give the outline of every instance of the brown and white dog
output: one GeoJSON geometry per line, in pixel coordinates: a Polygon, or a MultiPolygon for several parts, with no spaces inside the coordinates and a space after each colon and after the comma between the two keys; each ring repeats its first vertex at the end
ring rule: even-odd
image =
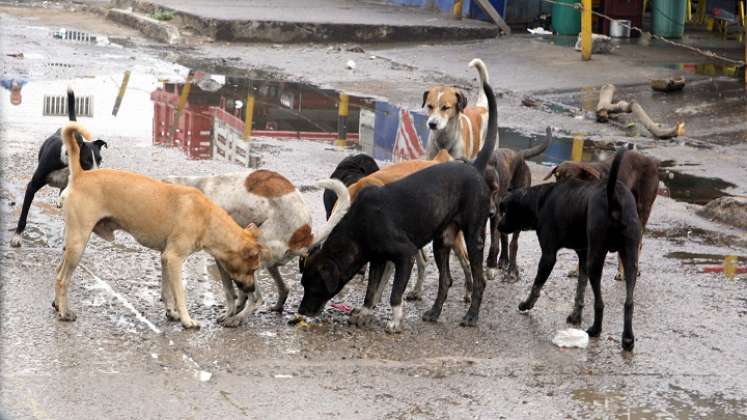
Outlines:
{"type": "MultiPolygon", "coordinates": [[[[467,106],[467,99],[464,93],[455,88],[447,86],[435,86],[424,92],[423,97],[423,105],[427,110],[428,118],[427,123],[430,130],[426,153],[426,159],[433,159],[441,149],[446,149],[452,158],[473,160],[484,142],[487,128],[487,98],[481,88],[475,106],[467,106]]],[[[476,68],[479,74],[480,86],[488,82],[488,71],[482,60],[474,58],[468,65],[476,68]]],[[[496,148],[500,146],[496,142],[496,148]]]]}
{"type": "Polygon", "coordinates": [[[69,156],[70,178],[66,189],[63,209],[65,225],[63,259],[56,272],[55,299],[53,304],[61,321],[73,321],[77,316],[68,308],[67,292],[74,271],[79,262],[92,232],[106,240],[113,241],[115,230],[125,230],[144,246],[161,252],[162,270],[162,293],[168,319],[179,320],[185,328],[196,328],[200,325],[192,319],[187,311],[185,292],[182,281],[182,264],[189,255],[200,250],[205,250],[220,262],[246,294],[254,291],[254,274],[267,251],[257,240],[262,233],[254,224],[243,229],[223,210],[194,188],[165,183],[136,173],[109,169],[83,171],[80,164],[80,148],[74,138],[75,132],[90,140],[91,135],[81,124],[72,122],[63,127],[62,137],[69,156]]]}
{"type": "MultiPolygon", "coordinates": [[[[311,227],[312,219],[301,194],[290,181],[278,173],[267,170],[258,170],[250,172],[245,171],[214,176],[167,177],[163,181],[195,187],[223,209],[241,226],[255,224],[261,228],[256,240],[268,250],[261,266],[266,267],[277,287],[278,301],[270,310],[282,312],[289,291],[279,272],[279,267],[294,257],[305,256],[313,245],[324,240],[347,211],[350,205],[348,191],[343,183],[335,179],[326,179],[318,182],[317,186],[334,191],[337,195],[337,203],[327,223],[318,232],[313,233],[311,227]]],[[[230,274],[218,263],[226,299],[226,311],[218,320],[226,327],[237,327],[262,301],[259,289],[255,289],[252,303],[247,301],[248,296],[238,289],[238,296],[234,289],[230,274]]]]}

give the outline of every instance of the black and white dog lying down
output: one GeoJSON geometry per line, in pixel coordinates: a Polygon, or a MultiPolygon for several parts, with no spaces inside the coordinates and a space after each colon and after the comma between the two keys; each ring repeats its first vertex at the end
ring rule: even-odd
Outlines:
{"type": "Polygon", "coordinates": [[[354,313],[351,320],[359,326],[369,324],[386,261],[392,261],[395,266],[394,282],[390,299],[394,319],[387,325],[387,331],[400,331],[403,316],[402,299],[418,250],[433,240],[434,255],[439,271],[438,296],[433,306],[422,318],[427,321],[435,321],[439,318],[449,286],[448,261],[452,243],[458,231],[462,230],[466,242],[474,284],[470,306],[461,324],[465,326],[476,326],[485,283],[482,265],[484,237],[490,204],[490,191],[484,179],[485,167],[495,147],[497,134],[497,117],[495,97],[491,87],[486,82],[482,85],[488,99],[489,119],[486,142],[473,164],[455,161],[434,165],[383,187],[367,187],[360,192],[346,215],[335,228],[320,250],[310,256],[302,276],[304,294],[298,310],[299,315],[317,316],[324,307],[367,262],[371,264],[368,286],[363,307],[354,313]]]}
{"type": "MultiPolygon", "coordinates": [[[[67,153],[62,144],[61,129],[59,129],[44,141],[40,148],[38,158],[38,165],[26,189],[20,217],[14,234],[10,242],[12,247],[21,247],[22,234],[26,227],[28,214],[36,192],[46,185],[58,188],[61,192],[67,185],[69,172],[67,153]]],[[[101,148],[108,146],[105,141],[98,139],[92,142],[84,142],[80,136],[76,134],[76,140],[80,148],[80,162],[83,170],[97,169],[101,162],[101,148]]],[[[70,121],[76,121],[75,108],[75,97],[73,91],[68,88],[67,95],[68,116],[70,121]]]]}
{"type": "Polygon", "coordinates": [[[635,340],[632,325],[637,254],[642,232],[638,216],[635,198],[626,185],[617,179],[622,158],[625,153],[623,149],[617,153],[613,161],[608,179],[594,182],[572,179],[515,190],[503,199],[499,206],[499,220],[498,229],[505,233],[520,230],[536,230],[542,254],[530,296],[518,306],[521,311],[532,309],[544,284],[555,265],[557,251],[562,248],[575,249],[579,260],[580,273],[577,294],[582,300],[587,276],[594,292],[594,322],[587,332],[591,337],[598,337],[601,332],[604,306],[600,287],[601,277],[607,252],[619,252],[624,268],[627,293],[624,308],[624,326],[622,338],[622,349],[633,350],[635,340]]]}

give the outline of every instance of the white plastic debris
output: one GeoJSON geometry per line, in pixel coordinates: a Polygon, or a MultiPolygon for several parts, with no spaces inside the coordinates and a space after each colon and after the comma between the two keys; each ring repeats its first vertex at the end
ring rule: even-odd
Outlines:
{"type": "Polygon", "coordinates": [[[352,60],[348,60],[346,64],[346,68],[352,70],[356,68],[356,63],[352,60]]]}
{"type": "Polygon", "coordinates": [[[587,348],[589,341],[589,336],[584,330],[569,328],[570,329],[559,330],[551,342],[559,347],[564,348],[587,348]]]}
{"type": "MultiPolygon", "coordinates": [[[[614,47],[611,37],[605,35],[592,33],[592,54],[603,54],[610,53],[614,47]]],[[[580,33],[575,44],[575,48],[578,52],[582,50],[582,38],[580,33]]]]}
{"type": "Polygon", "coordinates": [[[274,378],[281,379],[288,379],[293,377],[292,375],[288,374],[278,374],[274,375],[274,378]]]}
{"type": "Polygon", "coordinates": [[[532,28],[527,28],[528,32],[534,35],[551,35],[554,33],[541,27],[536,27],[538,28],[530,29],[532,28]]]}
{"type": "Polygon", "coordinates": [[[195,372],[195,376],[202,382],[206,382],[210,380],[212,376],[212,373],[202,370],[200,370],[195,372]]]}

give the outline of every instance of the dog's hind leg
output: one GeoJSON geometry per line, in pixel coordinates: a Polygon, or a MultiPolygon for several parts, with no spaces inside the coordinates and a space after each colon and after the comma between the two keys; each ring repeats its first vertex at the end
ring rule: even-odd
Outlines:
{"type": "Polygon", "coordinates": [[[166,309],[166,316],[168,320],[175,321],[179,321],[180,319],[178,311],[176,309],[174,295],[169,278],[168,261],[162,254],[161,259],[161,268],[162,272],[161,283],[161,289],[162,299],[166,309]]]}
{"type": "MultiPolygon", "coordinates": [[[[464,234],[460,231],[456,236],[453,248],[457,256],[464,273],[465,279],[465,293],[463,299],[465,303],[470,303],[472,295],[473,285],[473,278],[469,259],[465,244],[464,234]]],[[[482,257],[480,263],[482,265],[482,257]]]]}
{"type": "Polygon", "coordinates": [[[530,294],[527,299],[519,304],[519,311],[526,311],[532,309],[540,295],[541,290],[554,267],[556,260],[556,251],[549,252],[543,251],[538,267],[538,270],[530,294]]]}
{"type": "Polygon", "coordinates": [[[365,327],[371,324],[373,320],[373,308],[377,305],[381,298],[381,294],[384,288],[383,286],[388,278],[388,270],[392,263],[382,261],[372,262],[369,265],[369,280],[363,306],[354,310],[350,318],[350,323],[359,327],[365,327]]]}
{"type": "MultiPolygon", "coordinates": [[[[392,312],[392,320],[387,323],[386,331],[389,333],[396,333],[401,332],[403,315],[402,300],[411,272],[414,262],[412,257],[404,257],[395,263],[395,277],[391,292],[390,301],[392,312]]],[[[414,253],[417,253],[417,248],[414,253]]]]}
{"type": "Polygon", "coordinates": [[[499,235],[501,236],[497,228],[497,214],[492,214],[489,219],[490,223],[490,231],[491,241],[488,256],[486,261],[487,271],[486,275],[489,280],[494,279],[497,273],[499,264],[498,263],[498,256],[500,249],[499,235]]]}
{"type": "Polygon", "coordinates": [[[194,328],[199,328],[200,324],[192,319],[188,312],[186,305],[186,295],[181,276],[182,266],[184,259],[181,253],[175,252],[167,248],[162,254],[162,259],[165,263],[166,269],[168,272],[168,282],[174,297],[175,304],[182,326],[187,329],[194,328]]]}
{"type": "MultiPolygon", "coordinates": [[[[276,285],[278,293],[278,299],[275,305],[270,308],[271,311],[278,312],[282,312],[289,292],[287,285],[285,284],[279,271],[277,266],[272,266],[267,268],[276,285]]],[[[257,290],[256,286],[254,290],[257,290]]]]}
{"type": "Polygon", "coordinates": [[[58,319],[62,321],[75,321],[76,317],[75,313],[69,308],[67,301],[67,294],[73,275],[74,271],[79,263],[91,233],[91,229],[75,229],[69,226],[66,230],[63,259],[56,272],[55,295],[53,306],[58,312],[58,319]]]}
{"type": "Polygon", "coordinates": [[[417,276],[416,283],[414,287],[410,292],[406,294],[405,299],[408,300],[422,300],[422,288],[424,280],[425,272],[425,268],[426,262],[425,255],[423,249],[421,249],[415,254],[415,259],[417,266],[417,276]]]}
{"type": "MultiPolygon", "coordinates": [[[[391,262],[386,262],[380,279],[376,280],[375,284],[377,284],[376,294],[373,301],[373,306],[377,305],[381,302],[383,294],[386,284],[394,271],[394,264],[391,262]]],[[[370,278],[373,273],[369,264],[369,284],[371,284],[371,280],[370,278]]]]}
{"type": "Polygon", "coordinates": [[[473,327],[477,325],[482,298],[485,286],[485,281],[482,264],[484,240],[485,240],[485,229],[487,214],[476,225],[472,230],[463,231],[465,236],[471,269],[473,284],[471,303],[467,312],[460,323],[461,326],[469,327],[473,327]]]}
{"type": "Polygon", "coordinates": [[[498,268],[502,270],[506,270],[509,265],[509,242],[507,233],[500,233],[500,239],[501,249],[500,256],[498,260],[498,268]]]}
{"type": "Polygon", "coordinates": [[[588,250],[587,269],[588,276],[594,296],[594,320],[592,326],[586,330],[590,337],[597,337],[601,334],[603,320],[604,304],[601,292],[601,279],[605,258],[607,252],[602,245],[594,243],[590,241],[588,250]]]}
{"type": "Polygon", "coordinates": [[[223,266],[217,261],[216,261],[219,271],[224,292],[226,299],[226,308],[223,314],[222,314],[216,319],[220,324],[226,319],[236,314],[237,310],[237,294],[230,276],[223,266]]]}
{"type": "Polygon", "coordinates": [[[450,280],[448,272],[448,261],[451,248],[445,244],[441,238],[436,238],[433,242],[434,259],[438,268],[439,274],[439,281],[437,297],[431,309],[425,312],[422,317],[423,320],[429,322],[436,322],[439,318],[445,301],[450,287],[450,280]]]}
{"type": "Polygon", "coordinates": [[[576,251],[579,261],[578,266],[579,270],[578,275],[576,292],[575,296],[574,307],[571,313],[567,318],[567,322],[571,324],[577,325],[581,324],[583,311],[586,286],[588,282],[588,277],[586,271],[587,267],[586,263],[587,259],[586,250],[578,250],[576,251]]]}
{"type": "Polygon", "coordinates": [[[45,185],[46,174],[41,174],[38,169],[37,169],[27,187],[25,194],[20,217],[14,234],[9,244],[13,247],[21,247],[22,234],[26,226],[29,211],[36,192],[45,185]]]}
{"type": "Polygon", "coordinates": [[[634,309],[634,291],[637,279],[636,271],[637,267],[637,256],[638,250],[637,245],[630,244],[622,248],[619,252],[624,265],[626,288],[626,298],[624,306],[624,326],[622,338],[622,346],[624,350],[629,351],[633,350],[635,341],[632,324],[633,313],[634,309]]]}

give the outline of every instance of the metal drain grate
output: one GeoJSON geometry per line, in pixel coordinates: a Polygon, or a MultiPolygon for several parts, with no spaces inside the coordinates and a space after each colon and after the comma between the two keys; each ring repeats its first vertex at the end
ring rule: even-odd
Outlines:
{"type": "Polygon", "coordinates": [[[50,62],[45,64],[49,67],[58,68],[71,68],[76,66],[78,65],[68,63],[54,62],[50,62]]]}
{"type": "MultiPolygon", "coordinates": [[[[64,95],[44,95],[43,110],[43,116],[67,116],[67,97],[64,95]]],[[[93,117],[93,96],[80,96],[75,98],[76,117],[93,117]]]]}
{"type": "Polygon", "coordinates": [[[57,39],[68,40],[76,42],[92,43],[96,43],[96,35],[92,33],[77,31],[73,31],[62,29],[53,33],[52,32],[52,37],[57,39]]]}

